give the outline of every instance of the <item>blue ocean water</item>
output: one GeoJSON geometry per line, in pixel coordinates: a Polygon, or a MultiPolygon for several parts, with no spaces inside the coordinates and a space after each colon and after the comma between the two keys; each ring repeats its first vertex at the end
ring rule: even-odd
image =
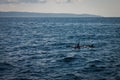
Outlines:
{"type": "Polygon", "coordinates": [[[120,18],[0,18],[0,80],[120,80],[120,18]],[[80,45],[89,45],[93,44],[95,48],[85,48],[75,49],[71,47],[68,46],[72,46],[78,44],[76,43],[80,43],[80,45]]]}

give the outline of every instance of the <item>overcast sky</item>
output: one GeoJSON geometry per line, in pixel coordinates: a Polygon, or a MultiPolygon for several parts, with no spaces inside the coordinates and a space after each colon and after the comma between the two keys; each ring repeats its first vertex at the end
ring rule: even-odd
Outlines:
{"type": "Polygon", "coordinates": [[[111,16],[120,17],[120,0],[0,0],[0,11],[15,11],[30,12],[34,12],[51,13],[71,13],[80,14],[84,13],[93,14],[104,16],[111,16]]]}

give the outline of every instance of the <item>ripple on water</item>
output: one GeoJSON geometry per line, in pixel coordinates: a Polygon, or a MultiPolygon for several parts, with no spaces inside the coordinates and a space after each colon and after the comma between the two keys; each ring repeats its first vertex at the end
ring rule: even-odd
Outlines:
{"type": "Polygon", "coordinates": [[[6,62],[0,62],[0,71],[10,70],[14,68],[16,67],[14,66],[13,65],[6,62]]]}
{"type": "Polygon", "coordinates": [[[106,66],[105,66],[103,61],[98,60],[95,60],[91,61],[87,62],[87,63],[83,70],[85,72],[97,72],[104,71],[106,68],[106,66]]]}
{"type": "MultiPolygon", "coordinates": [[[[24,78],[19,77],[19,78],[8,79],[11,80],[32,80],[34,79],[24,78]]],[[[33,80],[39,80],[37,79],[33,78],[35,79],[33,80]]]]}
{"type": "Polygon", "coordinates": [[[0,40],[0,80],[120,80],[120,58],[119,54],[120,50],[119,48],[120,46],[119,25],[120,19],[98,18],[68,18],[70,19],[64,18],[1,18],[0,21],[0,38],[1,36],[2,40],[0,40]],[[69,46],[73,46],[78,43],[80,43],[80,45],[89,45],[94,44],[95,48],[88,48],[74,49],[69,46]]]}
{"type": "Polygon", "coordinates": [[[71,62],[75,60],[77,58],[73,57],[66,57],[64,58],[60,61],[67,62],[71,62]]]}

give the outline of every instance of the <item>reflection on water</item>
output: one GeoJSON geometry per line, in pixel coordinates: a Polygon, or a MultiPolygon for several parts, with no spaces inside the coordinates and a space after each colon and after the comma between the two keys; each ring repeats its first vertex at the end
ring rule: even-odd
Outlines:
{"type": "Polygon", "coordinates": [[[43,19],[39,18],[1,18],[0,21],[0,79],[3,80],[58,80],[119,80],[120,78],[120,53],[119,55],[120,49],[120,22],[119,24],[120,20],[119,18],[85,18],[84,19],[80,18],[47,18],[43,19]],[[73,49],[72,47],[68,47],[68,46],[72,46],[78,44],[76,43],[80,43],[80,45],[89,45],[94,44],[95,48],[89,48],[73,49]]]}

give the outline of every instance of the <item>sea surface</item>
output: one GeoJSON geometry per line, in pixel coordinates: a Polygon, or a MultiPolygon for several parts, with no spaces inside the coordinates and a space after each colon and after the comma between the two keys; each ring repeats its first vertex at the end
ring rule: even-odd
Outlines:
{"type": "Polygon", "coordinates": [[[120,18],[107,18],[103,17],[97,18],[37,18],[33,17],[27,18],[17,18],[13,17],[15,18],[0,18],[0,80],[120,80],[120,18]],[[89,47],[82,47],[79,49],[75,49],[69,46],[75,46],[78,42],[81,46],[89,45],[93,45],[95,46],[91,48],[89,47]]]}

